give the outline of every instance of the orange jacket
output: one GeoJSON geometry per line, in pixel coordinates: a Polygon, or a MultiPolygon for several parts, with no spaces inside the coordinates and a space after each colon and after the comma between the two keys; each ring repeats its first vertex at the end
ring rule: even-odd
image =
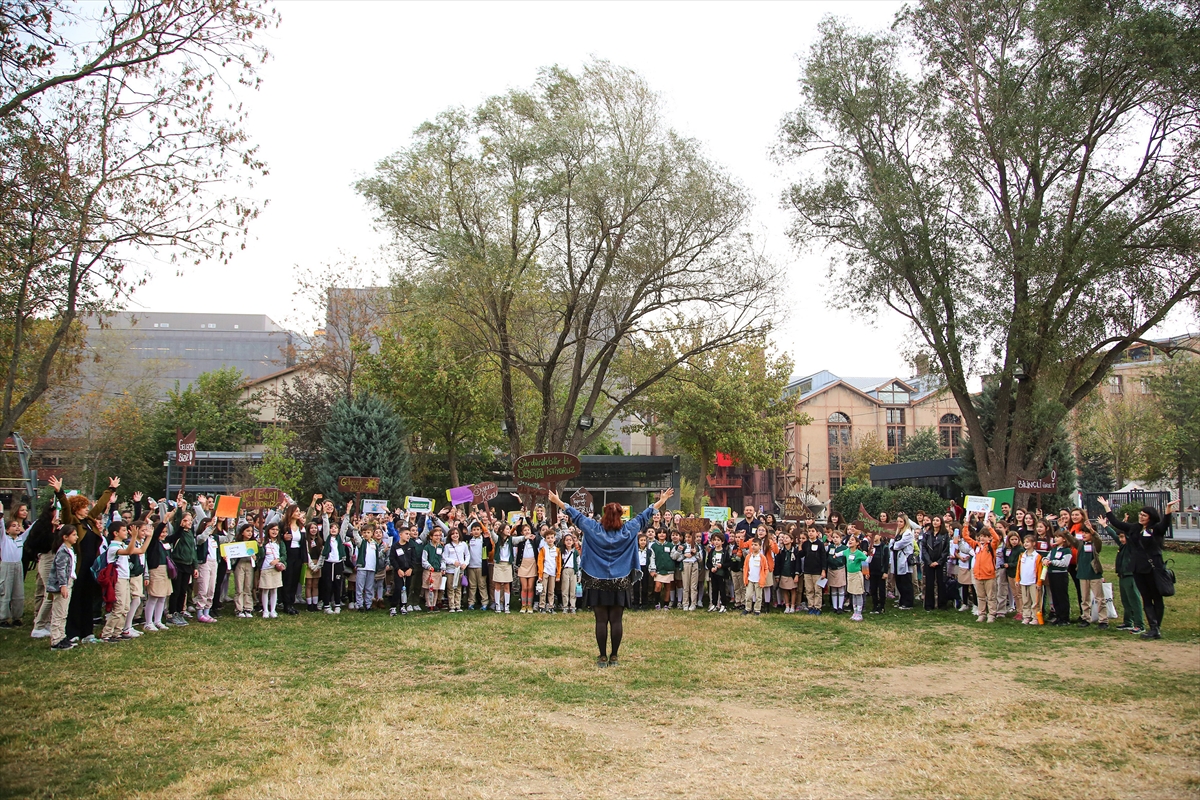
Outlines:
{"type": "MultiPolygon", "coordinates": [[[[562,571],[562,548],[556,544],[556,568],[554,573],[556,577],[561,577],[562,571]]],[[[544,566],[545,556],[546,550],[543,548],[538,551],[537,559],[538,569],[538,576],[545,575],[544,566]]]]}
{"type": "MultiPolygon", "coordinates": [[[[1043,577],[1042,568],[1043,560],[1041,554],[1035,550],[1032,554],[1034,560],[1036,584],[1035,585],[1040,587],[1043,583],[1043,577]]],[[[1031,554],[1027,551],[1023,551],[1018,562],[1017,575],[1018,584],[1021,579],[1021,573],[1023,561],[1031,554]]]]}
{"type": "MultiPolygon", "coordinates": [[[[761,554],[766,558],[766,572],[773,572],[774,568],[774,555],[779,552],[779,547],[773,539],[769,538],[765,540],[767,547],[761,550],[761,554]]],[[[749,554],[751,540],[748,540],[740,545],[744,558],[748,558],[749,554]]],[[[745,564],[743,570],[745,573],[745,564]]]]}
{"type": "Polygon", "coordinates": [[[973,573],[976,580],[988,580],[996,577],[996,570],[995,566],[996,550],[1002,542],[999,535],[989,527],[983,529],[982,541],[977,541],[971,537],[968,528],[965,524],[962,531],[962,538],[974,549],[975,555],[973,573]],[[990,532],[990,539],[986,538],[990,532]]]}
{"type": "MultiPolygon", "coordinates": [[[[767,574],[772,573],[772,560],[770,551],[760,551],[759,555],[762,556],[760,567],[758,585],[761,585],[767,574]]],[[[750,555],[747,548],[743,565],[742,572],[743,581],[744,585],[749,585],[750,555]]]]}

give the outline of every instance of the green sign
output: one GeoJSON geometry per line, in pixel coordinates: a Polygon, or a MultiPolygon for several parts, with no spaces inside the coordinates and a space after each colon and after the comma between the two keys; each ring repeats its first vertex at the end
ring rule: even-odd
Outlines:
{"type": "Polygon", "coordinates": [[[702,508],[702,517],[709,520],[714,521],[721,522],[729,520],[731,516],[731,510],[727,507],[716,507],[706,506],[702,508]]]}
{"type": "Polygon", "coordinates": [[[405,510],[419,513],[432,513],[434,509],[434,504],[433,500],[427,498],[408,496],[405,500],[405,510]]]}

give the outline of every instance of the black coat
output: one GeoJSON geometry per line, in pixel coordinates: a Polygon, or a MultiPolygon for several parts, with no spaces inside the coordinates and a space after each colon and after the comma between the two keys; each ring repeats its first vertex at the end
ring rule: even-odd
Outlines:
{"type": "Polygon", "coordinates": [[[921,544],[921,552],[922,564],[927,567],[936,562],[940,566],[944,567],[948,558],[950,541],[949,536],[943,531],[935,534],[932,529],[927,529],[922,533],[921,544]]]}
{"type": "Polygon", "coordinates": [[[1170,525],[1170,514],[1165,514],[1157,525],[1144,529],[1139,523],[1127,523],[1117,520],[1114,513],[1110,511],[1106,515],[1109,524],[1117,530],[1125,533],[1127,542],[1125,549],[1127,556],[1124,566],[1133,574],[1152,572],[1155,565],[1162,565],[1162,550],[1166,532],[1170,525]]]}

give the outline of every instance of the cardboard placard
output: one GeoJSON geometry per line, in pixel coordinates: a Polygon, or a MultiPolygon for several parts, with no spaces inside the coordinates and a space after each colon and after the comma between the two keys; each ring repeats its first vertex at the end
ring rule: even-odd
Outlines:
{"type": "Polygon", "coordinates": [[[520,511],[510,511],[507,515],[507,522],[510,526],[518,524],[524,520],[524,513],[520,511]]]}
{"type": "Polygon", "coordinates": [[[181,435],[177,428],[176,459],[176,464],[179,466],[193,465],[195,460],[197,430],[193,429],[190,433],[185,436],[181,435]]]}
{"type": "Polygon", "coordinates": [[[965,497],[964,507],[967,514],[978,512],[988,512],[992,511],[995,503],[995,498],[987,496],[971,496],[969,495],[965,497]]]}
{"type": "Polygon", "coordinates": [[[242,502],[242,506],[247,510],[256,510],[276,507],[285,499],[282,491],[276,488],[263,487],[248,489],[236,493],[242,502]]]}
{"type": "Polygon", "coordinates": [[[472,485],[473,496],[472,498],[474,502],[486,502],[496,498],[500,492],[497,483],[488,481],[472,485]]]}
{"type": "Polygon", "coordinates": [[[220,519],[237,518],[242,500],[242,498],[235,495],[222,495],[217,498],[214,510],[214,517],[220,519]]]}
{"type": "Polygon", "coordinates": [[[472,485],[464,485],[466,486],[455,487],[447,490],[446,494],[448,501],[455,505],[472,502],[474,499],[474,493],[472,485]]]}
{"type": "Polygon", "coordinates": [[[569,505],[585,515],[591,515],[594,511],[594,496],[584,488],[580,488],[573,493],[569,499],[569,505]]]}
{"type": "Polygon", "coordinates": [[[259,546],[257,542],[253,540],[246,541],[228,542],[220,545],[220,555],[227,560],[255,555],[259,552],[259,546]]]}
{"type": "Polygon", "coordinates": [[[380,492],[381,479],[377,477],[347,476],[342,476],[337,478],[337,487],[338,491],[344,494],[374,494],[380,492]]]}
{"type": "Polygon", "coordinates": [[[362,502],[362,508],[361,510],[364,515],[369,514],[383,514],[387,513],[387,501],[376,499],[364,499],[362,502]]]}
{"type": "Polygon", "coordinates": [[[712,521],[724,522],[730,519],[732,514],[731,509],[727,507],[720,507],[704,506],[702,509],[702,516],[706,519],[712,521]]]}
{"type": "Polygon", "coordinates": [[[434,503],[431,499],[412,496],[408,496],[405,500],[405,510],[419,513],[433,513],[434,507],[434,503]]]}
{"type": "Polygon", "coordinates": [[[1020,491],[1037,494],[1048,493],[1056,493],[1058,489],[1057,470],[1052,470],[1049,478],[1041,478],[1029,480],[1025,479],[1017,479],[1015,487],[1016,491],[1020,491]]]}
{"type": "Polygon", "coordinates": [[[621,519],[624,521],[630,520],[632,515],[632,507],[622,505],[622,515],[621,519]]]}
{"type": "Polygon", "coordinates": [[[710,529],[711,523],[710,519],[700,518],[686,518],[680,520],[678,527],[680,533],[701,533],[710,529]]]}

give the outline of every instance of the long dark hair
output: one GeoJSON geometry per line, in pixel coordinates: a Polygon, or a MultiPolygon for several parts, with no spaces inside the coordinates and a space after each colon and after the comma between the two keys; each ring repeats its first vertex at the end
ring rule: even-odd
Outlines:
{"type": "Polygon", "coordinates": [[[64,543],[65,538],[77,531],[76,526],[71,524],[67,524],[59,527],[54,534],[53,543],[51,552],[56,553],[64,543]]]}

